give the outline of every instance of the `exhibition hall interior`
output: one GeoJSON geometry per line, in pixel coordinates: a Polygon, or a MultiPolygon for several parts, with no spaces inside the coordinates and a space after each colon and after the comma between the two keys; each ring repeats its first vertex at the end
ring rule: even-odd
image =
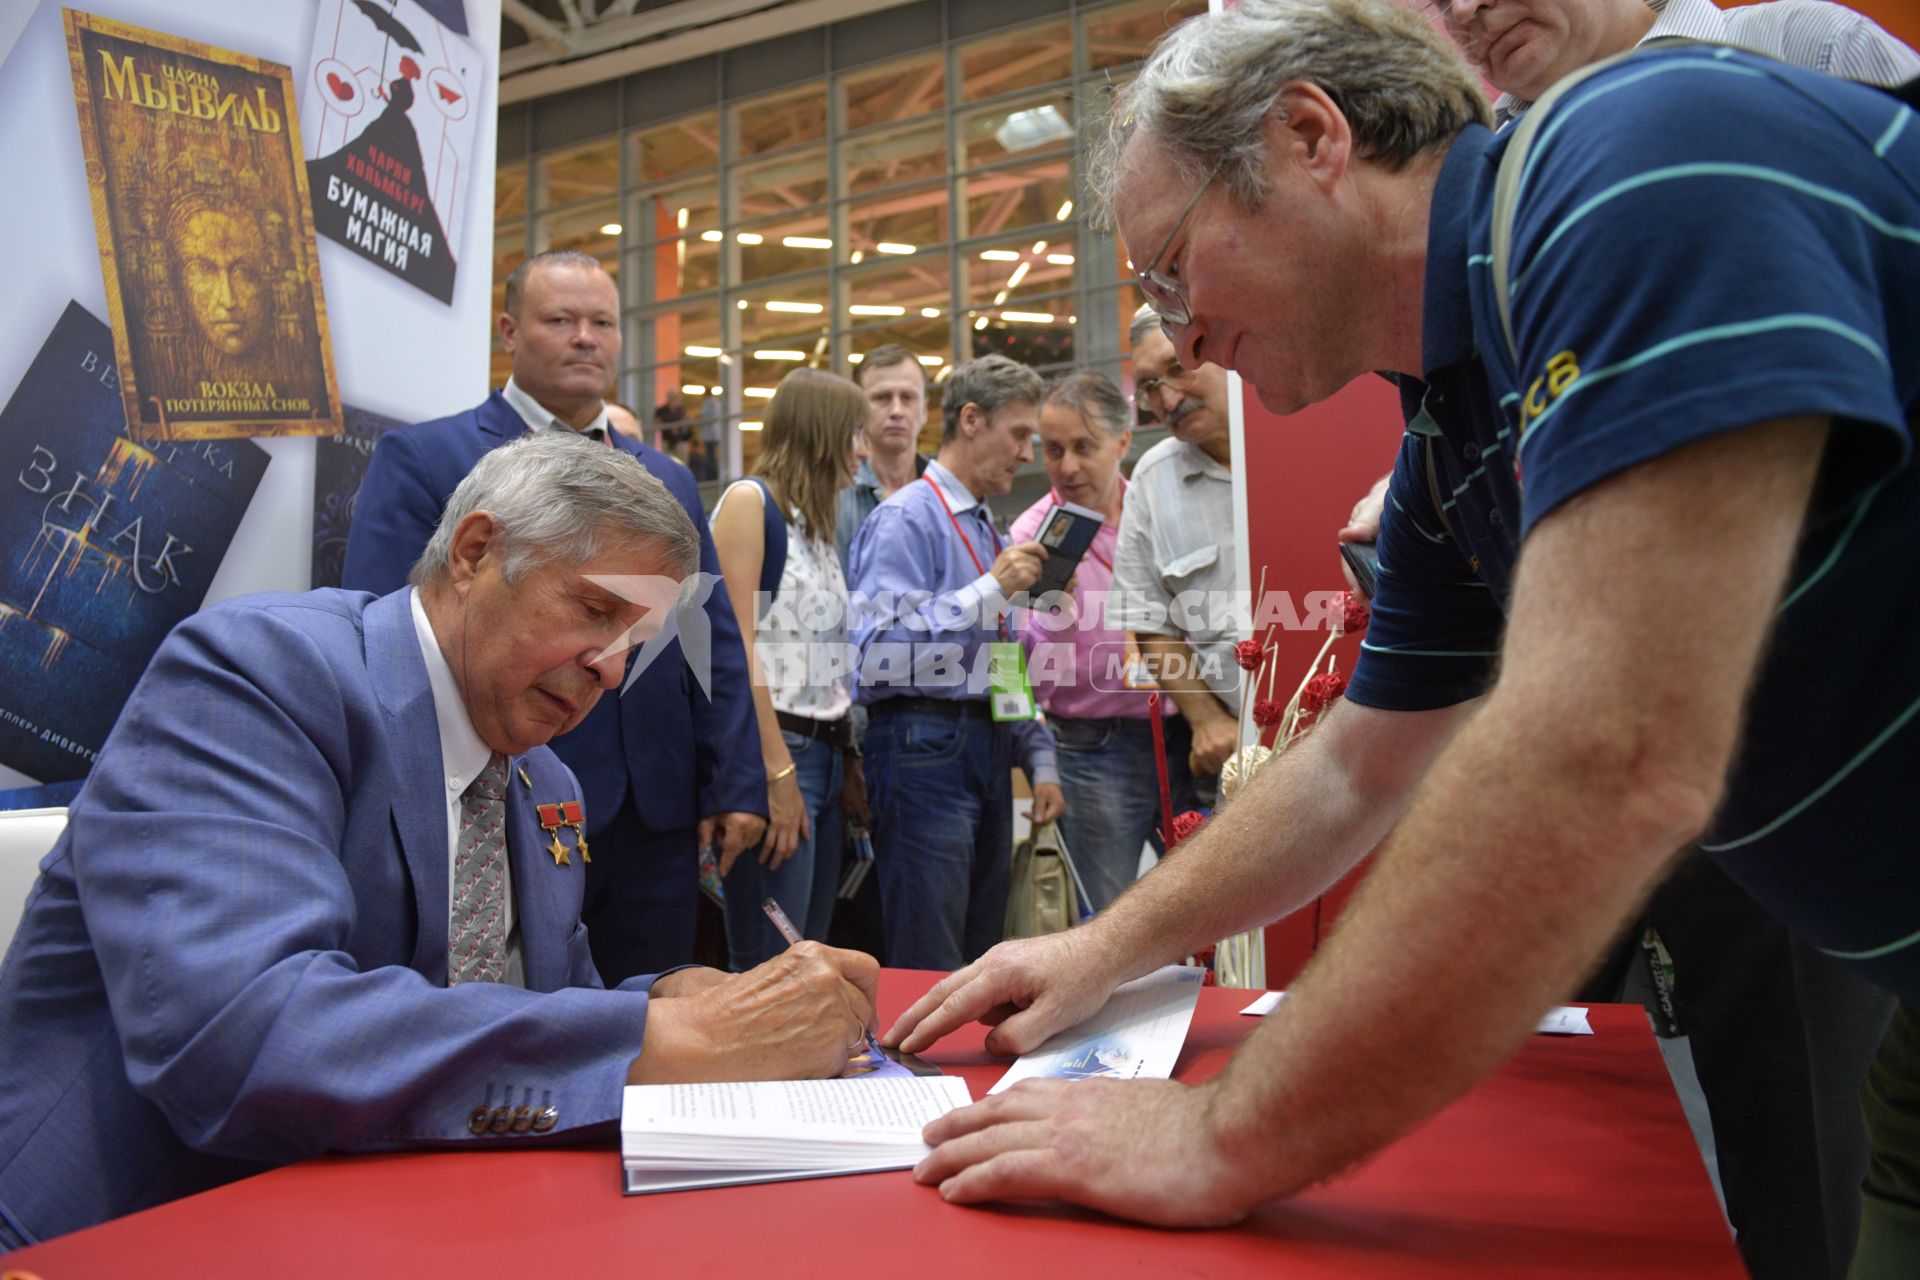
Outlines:
{"type": "Polygon", "coordinates": [[[1864,1280],[1920,1275],[1920,903],[1903,782],[1920,761],[1920,620],[1887,585],[1919,549],[1920,12],[1896,0],[10,0],[0,12],[0,222],[12,297],[0,320],[0,1223],[0,1277],[843,1273],[849,1248],[926,1275],[1670,1276],[1864,1280]]]}

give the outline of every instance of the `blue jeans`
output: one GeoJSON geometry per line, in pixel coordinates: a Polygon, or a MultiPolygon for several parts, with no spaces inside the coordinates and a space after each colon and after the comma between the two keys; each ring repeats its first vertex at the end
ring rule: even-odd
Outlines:
{"type": "Polygon", "coordinates": [[[792,855],[772,872],[759,863],[759,849],[742,852],[725,879],[725,922],[732,969],[740,973],[770,959],[788,947],[761,906],[765,897],[773,896],[806,939],[824,939],[831,919],[840,877],[843,820],[841,808],[843,760],[841,751],[821,741],[782,731],[782,738],[796,766],[796,777],[811,825],[810,835],[800,841],[792,855]]]}
{"type": "MultiPolygon", "coordinates": [[[[1135,717],[1083,719],[1050,716],[1066,808],[1057,825],[1095,911],[1103,909],[1135,878],[1142,849],[1150,839],[1161,850],[1159,792],[1150,721],[1135,717]]],[[[1192,737],[1185,718],[1171,715],[1164,724],[1173,812],[1197,807],[1187,763],[1192,737]]]]}
{"type": "Polygon", "coordinates": [[[954,713],[894,709],[886,701],[873,706],[865,741],[866,770],[888,966],[951,971],[980,956],[1004,935],[1011,862],[1013,735],[1011,728],[991,721],[981,701],[954,713]]]}

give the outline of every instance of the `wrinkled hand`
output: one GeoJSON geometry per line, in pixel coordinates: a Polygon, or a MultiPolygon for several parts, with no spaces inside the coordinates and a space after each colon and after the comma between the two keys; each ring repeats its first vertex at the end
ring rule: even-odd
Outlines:
{"type": "Polygon", "coordinates": [[[776,869],[793,855],[800,842],[810,835],[811,825],[797,775],[791,772],[777,781],[768,783],[769,817],[766,824],[766,837],[760,848],[759,863],[769,871],[776,869]]]}
{"type": "Polygon", "coordinates": [[[1065,812],[1066,807],[1063,790],[1057,782],[1041,782],[1032,787],[1033,802],[1028,815],[1032,824],[1037,826],[1056,820],[1065,812]]]}
{"type": "Polygon", "coordinates": [[[843,784],[841,801],[843,814],[865,827],[871,828],[867,789],[862,757],[849,754],[844,757],[843,784]]]}
{"type": "Polygon", "coordinates": [[[719,873],[725,877],[740,853],[759,844],[767,825],[767,819],[759,815],[745,812],[724,812],[699,819],[696,848],[717,847],[719,873]]]}
{"type": "Polygon", "coordinates": [[[871,956],[801,941],[752,970],[685,993],[676,982],[665,999],[649,1003],[642,1051],[627,1073],[629,1084],[828,1078],[839,1075],[872,1026],[879,964],[871,956]]]}
{"type": "Polygon", "coordinates": [[[1189,763],[1197,772],[1218,773],[1224,763],[1238,747],[1238,724],[1225,714],[1192,726],[1193,742],[1189,763]]]}
{"type": "Polygon", "coordinates": [[[1352,508],[1347,524],[1338,531],[1336,540],[1344,542],[1369,542],[1377,540],[1384,506],[1386,490],[1391,479],[1390,473],[1381,477],[1352,508]]]}
{"type": "Polygon", "coordinates": [[[678,970],[657,979],[649,986],[649,998],[662,999],[679,998],[695,994],[726,982],[733,976],[722,970],[701,966],[697,966],[678,970]]]}
{"type": "Polygon", "coordinates": [[[1012,1057],[1033,1049],[1056,1032],[1083,1021],[1099,1009],[1120,981],[1133,974],[1118,974],[1089,940],[1092,925],[1041,937],[1000,943],[973,963],[945,977],[903,1013],[882,1038],[884,1043],[917,1054],[965,1023],[978,1020],[992,1027],[984,1042],[990,1053],[1012,1057]]]}
{"type": "Polygon", "coordinates": [[[1095,1080],[1030,1079],[974,1105],[953,1111],[928,1125],[922,1135],[935,1150],[914,1169],[921,1184],[937,1184],[943,1198],[957,1205],[1024,1197],[1050,1197],[1161,1226],[1219,1226],[1239,1221],[1259,1198],[1256,1189],[1235,1175],[1213,1139],[1212,1086],[1192,1087],[1168,1081],[1095,1080]]]}
{"type": "Polygon", "coordinates": [[[1046,548],[1036,540],[1007,546],[999,554],[989,571],[999,585],[1002,595],[1011,597],[1030,587],[1037,581],[1047,554],[1046,548]]]}

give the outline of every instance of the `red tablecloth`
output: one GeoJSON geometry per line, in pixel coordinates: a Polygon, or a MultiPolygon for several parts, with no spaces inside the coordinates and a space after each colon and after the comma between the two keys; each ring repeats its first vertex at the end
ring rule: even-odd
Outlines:
{"type": "MultiPolygon", "coordinates": [[[[1163,1232],[1045,1204],[970,1210],[946,1205],[903,1172],[623,1198],[613,1142],[592,1150],[440,1152],[322,1159],[276,1171],[43,1244],[0,1260],[0,1272],[24,1271],[46,1280],[109,1276],[161,1279],[522,1276],[607,1277],[840,1277],[861,1270],[974,1280],[1035,1276],[1332,1277],[1682,1277],[1699,1280],[1744,1274],[1642,1011],[1630,1006],[1593,1006],[1593,1037],[1535,1037],[1495,1078],[1365,1167],[1225,1231],[1163,1232]]],[[[1216,1073],[1258,1020],[1237,1015],[1250,992],[1204,990],[1177,1076],[1198,1081],[1216,1073]]],[[[984,1054],[978,1026],[951,1037],[927,1057],[966,1079],[980,1097],[1004,1067],[984,1054]]],[[[889,971],[881,984],[882,1015],[889,1018],[932,982],[932,974],[889,971]]]]}

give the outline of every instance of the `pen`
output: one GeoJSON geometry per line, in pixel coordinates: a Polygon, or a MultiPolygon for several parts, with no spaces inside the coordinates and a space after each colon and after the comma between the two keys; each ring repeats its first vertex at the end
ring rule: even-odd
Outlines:
{"type": "MultiPolygon", "coordinates": [[[[802,937],[782,908],[772,896],[763,899],[763,910],[785,941],[791,946],[802,941],[802,937]]],[[[869,1031],[864,1034],[868,1054],[876,1065],[885,1055],[873,1032],[869,1031]]]]}

